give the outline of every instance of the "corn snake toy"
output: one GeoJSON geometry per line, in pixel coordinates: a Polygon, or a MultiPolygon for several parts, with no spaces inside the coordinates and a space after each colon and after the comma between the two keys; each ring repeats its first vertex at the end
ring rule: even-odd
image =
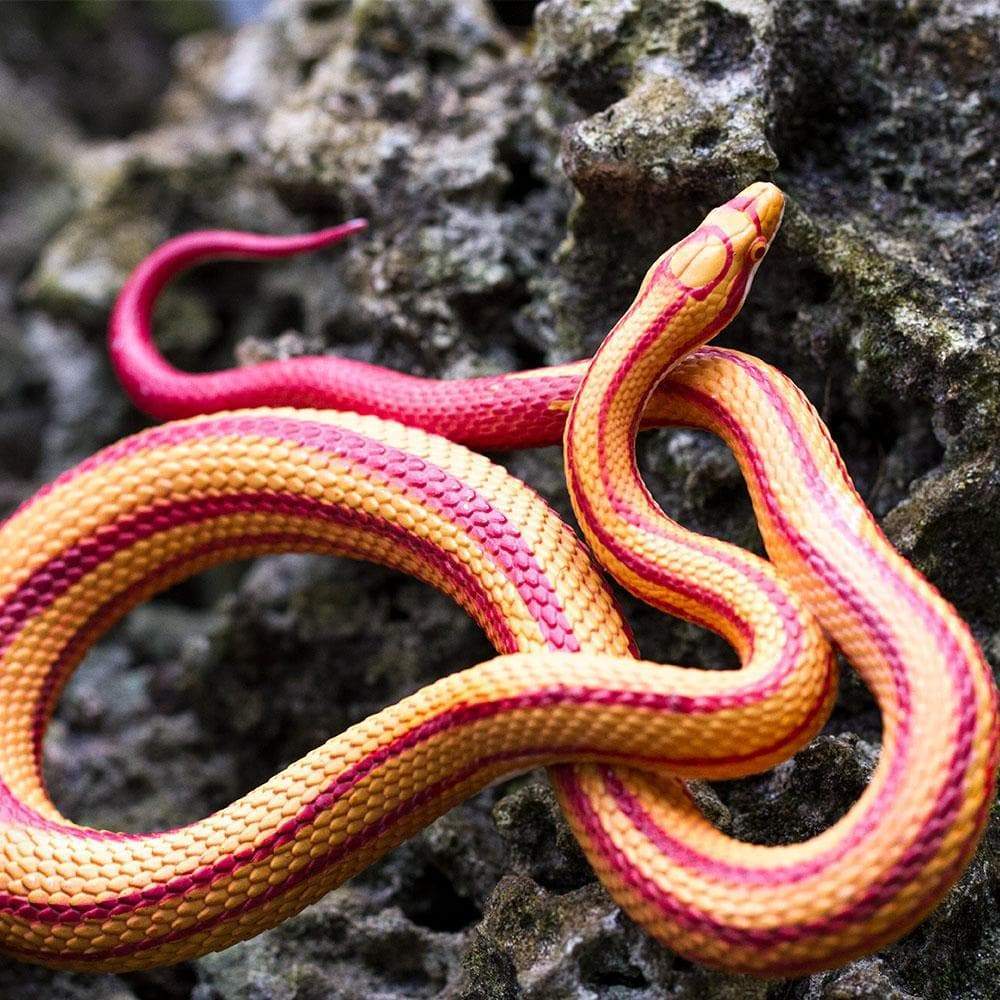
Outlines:
{"type": "Polygon", "coordinates": [[[513,375],[440,383],[335,358],[300,358],[227,372],[188,376],[169,367],[152,345],[148,318],[158,291],[180,268],[214,256],[273,257],[332,243],[362,223],[291,239],[205,232],[171,241],[140,265],[119,298],[112,320],[112,359],[136,403],[159,417],[185,417],[108,447],[38,492],[0,530],[0,950],[16,958],[71,970],[135,970],[194,957],[254,935],[301,910],[476,790],[509,774],[547,764],[563,810],[600,879],[629,914],[666,945],[699,963],[761,975],[793,975],[840,964],[898,938],[932,909],[969,862],[988,817],[997,767],[997,696],[989,669],[957,613],[894,551],[858,497],[825,427],[803,395],[778,371],[745,354],[702,346],[736,315],[780,223],[784,198],[775,186],[758,182],[721,207],[652,265],[633,303],[591,361],[513,375]],[[43,733],[61,688],[94,639],[138,602],[179,580],[220,561],[277,551],[312,551],[375,560],[412,574],[453,596],[483,626],[500,656],[441,680],[352,727],[232,805],[181,829],[138,835],[82,829],[61,816],[45,793],[40,764],[43,733]],[[809,842],[771,848],[734,841],[708,823],[686,791],[682,779],[735,777],[766,769],[806,744],[822,727],[836,694],[836,670],[827,635],[847,656],[878,700],[885,724],[881,758],[870,785],[843,819],[809,842]],[[641,423],[697,426],[721,435],[741,464],[770,561],[684,529],[665,516],[644,488],[634,461],[634,437],[641,423]],[[740,654],[738,671],[698,670],[643,662],[587,549],[528,487],[468,448],[522,447],[562,440],[572,504],[592,553],[623,585],[652,605],[722,634],[740,654]]]}

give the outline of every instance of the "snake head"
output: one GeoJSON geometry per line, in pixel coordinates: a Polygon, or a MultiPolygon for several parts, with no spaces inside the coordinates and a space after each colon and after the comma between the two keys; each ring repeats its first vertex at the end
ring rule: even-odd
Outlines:
{"type": "Polygon", "coordinates": [[[757,269],[770,246],[781,222],[785,200],[779,188],[769,182],[755,182],[725,203],[712,210],[693,232],[664,253],[648,272],[644,286],[654,285],[659,292],[660,305],[665,308],[680,298],[698,314],[692,324],[704,323],[706,339],[727,324],[741,307],[757,269]]]}
{"type": "Polygon", "coordinates": [[[713,220],[728,232],[736,245],[745,248],[752,261],[760,261],[776,234],[781,222],[785,203],[784,195],[778,187],[768,182],[755,182],[710,214],[705,221],[713,220]]]}
{"type": "Polygon", "coordinates": [[[711,211],[698,228],[664,255],[669,261],[670,271],[683,287],[695,289],[751,277],[767,252],[781,223],[785,199],[779,188],[767,182],[755,182],[733,198],[711,211]]]}

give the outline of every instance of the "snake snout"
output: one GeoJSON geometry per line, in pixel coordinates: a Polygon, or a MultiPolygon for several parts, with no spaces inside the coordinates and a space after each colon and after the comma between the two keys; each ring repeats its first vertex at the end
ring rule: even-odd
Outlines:
{"type": "Polygon", "coordinates": [[[728,207],[742,213],[752,223],[754,235],[770,243],[781,224],[785,203],[785,196],[777,186],[769,182],[755,182],[747,187],[727,203],[728,207]]]}

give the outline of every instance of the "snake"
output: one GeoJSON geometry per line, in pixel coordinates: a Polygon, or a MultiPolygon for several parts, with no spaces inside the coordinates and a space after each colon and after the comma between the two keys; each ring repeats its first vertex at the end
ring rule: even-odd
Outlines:
{"type": "Polygon", "coordinates": [[[213,257],[269,258],[331,245],[363,227],[363,220],[291,238],[209,230],[178,237],[159,248],[132,273],[111,314],[110,345],[115,370],[138,407],[167,421],[111,445],[55,479],[13,513],[0,531],[0,951],[15,959],[73,971],[130,971],[178,962],[231,946],[288,919],[482,788],[544,765],[569,826],[610,896],[648,933],[688,961],[763,977],[795,976],[845,963],[898,939],[936,907],[973,857],[995,792],[998,757],[997,693],[990,669],[958,613],[892,546],[859,496],[830,435],[809,401],[784,374],[757,358],[708,343],[738,313],[781,222],[785,195],[773,184],[758,181],[715,209],[650,267],[633,302],[590,360],[504,375],[438,382],[332,356],[291,358],[228,371],[189,374],[169,366],[152,343],[151,314],[160,290],[182,269],[213,257]],[[186,577],[226,560],[292,550],[369,560],[414,576],[450,596],[482,626],[497,656],[437,680],[357,723],[233,803],[199,821],[153,833],[123,833],[80,826],[57,811],[42,775],[43,739],[61,690],[94,641],[134,606],[186,577]],[[845,814],[811,840],[773,845],[746,843],[723,832],[703,813],[694,779],[731,779],[764,771],[796,753],[823,729],[838,692],[838,653],[873,693],[883,719],[881,751],[869,783],[845,814]],[[643,483],[635,458],[636,433],[654,424],[697,427],[723,438],[744,476],[768,558],[685,528],[666,515],[643,483]],[[605,575],[656,608],[723,636],[739,657],[737,669],[669,665],[643,660],[605,575]],[[530,488],[480,452],[560,442],[579,536],[530,488]]]}

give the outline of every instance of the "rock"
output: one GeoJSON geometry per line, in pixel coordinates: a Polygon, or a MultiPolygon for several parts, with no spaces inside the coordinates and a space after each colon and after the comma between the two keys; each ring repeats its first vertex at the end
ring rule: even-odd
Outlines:
{"type": "Polygon", "coordinates": [[[125,135],[152,122],[158,99],[169,79],[169,43],[179,35],[209,27],[212,23],[210,6],[165,3],[88,5],[65,4],[57,19],[37,4],[16,0],[5,5],[3,37],[0,41],[0,60],[16,77],[29,81],[62,115],[76,120],[87,133],[97,135],[125,135]]]}
{"type": "Polygon", "coordinates": [[[877,748],[849,733],[841,735],[822,734],[801,752],[764,775],[721,785],[722,798],[732,817],[732,835],[752,843],[779,844],[793,843],[816,836],[839,819],[858,798],[872,776],[877,758],[877,748]]]}
{"type": "Polygon", "coordinates": [[[950,597],[972,613],[991,622],[1000,596],[1000,581],[996,572],[995,557],[1000,540],[1000,453],[990,449],[950,463],[947,467],[925,477],[886,517],[886,530],[901,552],[919,565],[946,590],[950,597]],[[955,522],[964,523],[961,531],[954,531],[955,522]]]}
{"type": "Polygon", "coordinates": [[[493,818],[497,828],[508,845],[511,863],[516,869],[529,875],[537,885],[560,892],[569,891],[594,881],[594,874],[563,816],[553,791],[547,780],[539,776],[506,794],[493,810],[493,818]]]}
{"type": "Polygon", "coordinates": [[[599,885],[593,884],[562,894],[547,893],[526,875],[507,875],[492,897],[484,919],[474,934],[464,960],[464,976],[457,995],[461,1000],[547,1000],[553,998],[663,1000],[668,997],[719,1000],[765,1000],[767,984],[701,970],[656,945],[647,935],[622,914],[599,885]]]}
{"type": "Polygon", "coordinates": [[[52,1000],[139,1000],[139,996],[122,977],[109,975],[97,976],[57,973],[43,969],[24,966],[8,966],[0,970],[0,996],[52,1000]]]}
{"type": "Polygon", "coordinates": [[[877,959],[863,959],[853,963],[844,970],[818,977],[805,995],[808,1000],[884,1000],[911,1000],[915,996],[897,987],[886,973],[883,960],[877,959]]]}
{"type": "Polygon", "coordinates": [[[377,1000],[405,997],[417,1000],[442,996],[458,978],[456,935],[426,930],[410,922],[395,906],[372,911],[370,896],[343,889],[331,894],[298,918],[269,933],[216,955],[209,956],[199,962],[200,983],[192,993],[192,1000],[213,1000],[217,998],[253,997],[262,1000],[319,1000],[332,996],[368,997],[377,1000]]]}
{"type": "Polygon", "coordinates": [[[203,730],[232,744],[239,784],[245,790],[268,779],[278,769],[374,711],[447,672],[488,658],[492,651],[474,624],[446,598],[407,578],[366,565],[307,556],[282,556],[257,562],[232,597],[222,598],[222,614],[205,647],[189,663],[193,686],[190,703],[200,713],[203,730]]]}

